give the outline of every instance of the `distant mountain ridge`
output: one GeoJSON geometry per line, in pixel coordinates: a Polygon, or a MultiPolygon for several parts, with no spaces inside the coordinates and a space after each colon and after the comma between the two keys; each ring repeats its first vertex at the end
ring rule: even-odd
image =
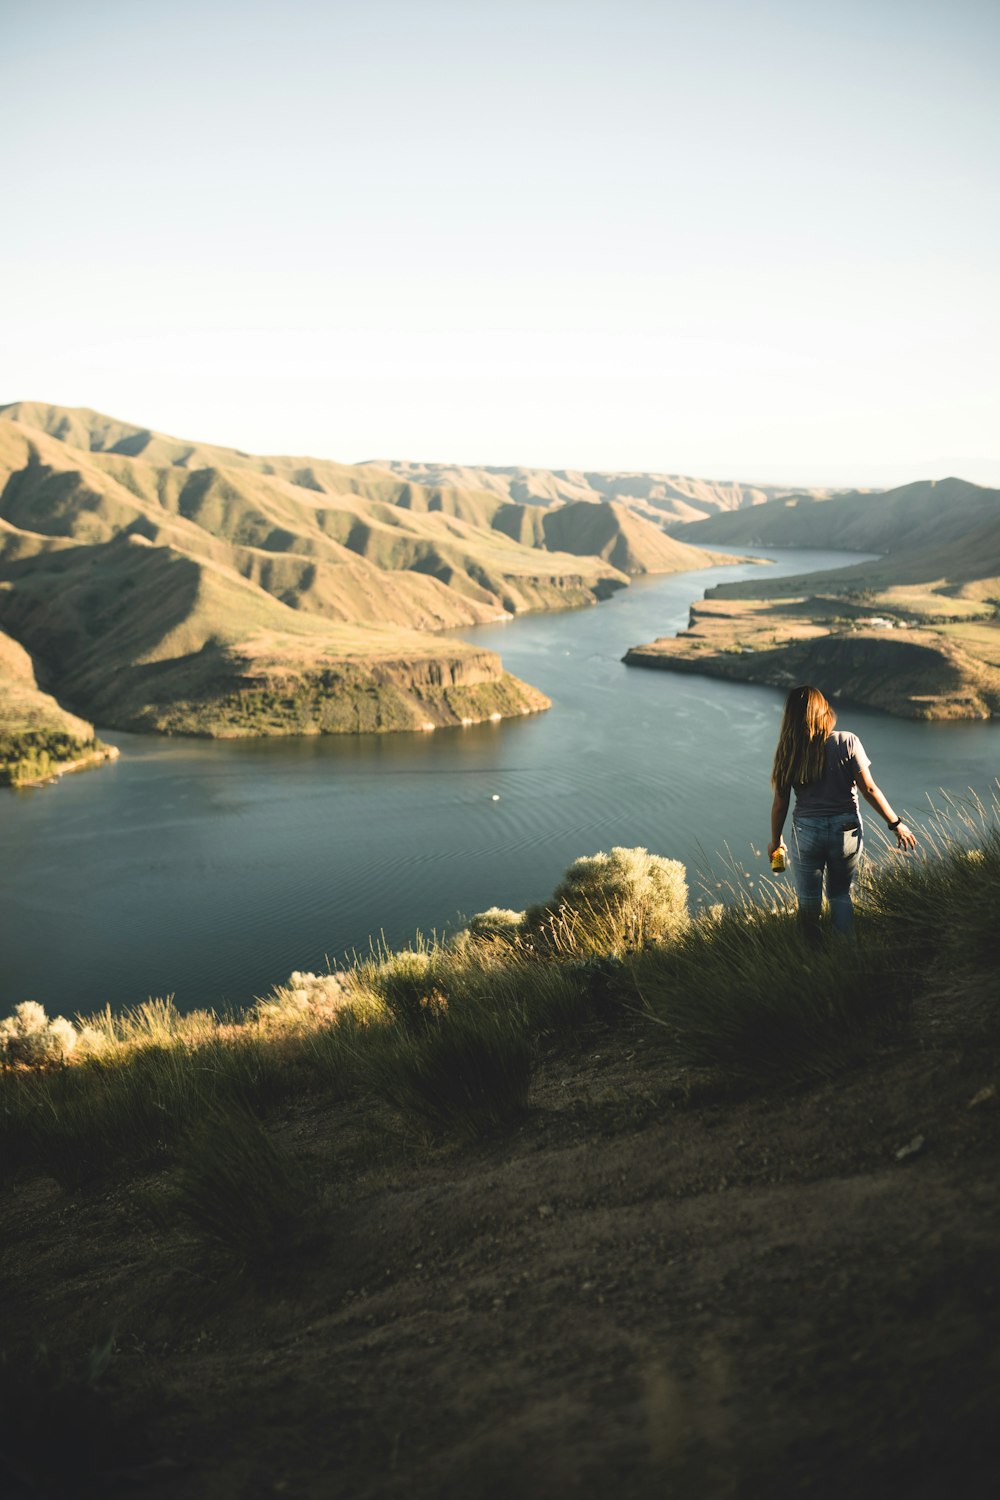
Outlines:
{"type": "Polygon", "coordinates": [[[617,504],[522,505],[488,490],[413,483],[379,468],[312,459],[267,457],[171,437],[91,411],[21,401],[0,409],[0,627],[27,656],[37,690],[113,726],[224,734],[428,728],[545,707],[545,697],[504,674],[498,657],[428,634],[529,610],[591,603],[627,583],[629,574],[705,567],[717,560],[617,504]]]}
{"type": "MultiPolygon", "coordinates": [[[[883,553],[879,562],[858,564],[835,575],[848,585],[852,578],[867,587],[879,589],[927,585],[944,597],[1000,599],[1000,491],[952,477],[937,480],[919,481],[880,493],[847,492],[822,501],[776,500],[758,508],[750,515],[721,515],[693,525],[687,535],[706,544],[832,548],[883,553]]],[[[801,589],[802,579],[788,578],[764,589],[765,595],[787,595],[801,589]]],[[[746,585],[736,585],[732,593],[746,596],[746,585]]]]}
{"type": "Polygon", "coordinates": [[[617,502],[671,529],[720,513],[754,507],[787,497],[826,498],[836,492],[827,488],[798,488],[635,471],[594,471],[556,470],[511,466],[467,466],[378,459],[367,466],[384,469],[403,479],[426,485],[442,485],[482,489],[523,504],[546,505],[577,502],[617,502]]]}

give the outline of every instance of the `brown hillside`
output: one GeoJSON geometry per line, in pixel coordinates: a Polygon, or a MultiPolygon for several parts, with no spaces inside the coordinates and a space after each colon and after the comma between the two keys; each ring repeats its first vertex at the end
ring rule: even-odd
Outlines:
{"type": "MultiPolygon", "coordinates": [[[[461,474],[425,484],[374,466],[349,466],[315,458],[269,457],[173,437],[87,410],[24,402],[0,408],[0,623],[37,661],[51,690],[76,711],[119,725],[219,734],[417,728],[525,711],[545,704],[543,697],[503,676],[499,662],[458,644],[444,647],[427,635],[525,611],[590,604],[626,584],[629,574],[705,568],[716,556],[671,540],[659,526],[618,501],[525,504],[461,474]]],[[[7,691],[8,712],[26,700],[7,691]]]]}
{"type": "MultiPolygon", "coordinates": [[[[107,723],[212,733],[421,728],[543,708],[548,700],[503,674],[498,659],[453,642],[446,649],[412,626],[436,628],[494,618],[508,602],[518,607],[590,600],[599,580],[616,581],[613,569],[573,558],[570,572],[551,574],[535,555],[504,541],[491,552],[492,572],[482,566],[470,528],[435,514],[417,534],[392,524],[406,515],[350,495],[336,506],[283,480],[238,471],[157,469],[118,454],[77,450],[15,421],[0,422],[0,621],[42,664],[56,694],[107,723]],[[376,538],[395,549],[393,572],[368,559],[376,538]]],[[[31,728],[40,704],[5,682],[5,714],[10,727],[31,728]]]]}
{"type": "Polygon", "coordinates": [[[580,502],[619,502],[640,515],[671,527],[718,513],[758,506],[777,497],[805,493],[818,498],[831,492],[823,489],[793,490],[786,486],[759,485],[656,473],[553,470],[520,467],[472,466],[381,460],[374,465],[417,483],[487,490],[510,501],[532,505],[580,502]]]}
{"type": "Polygon", "coordinates": [[[820,500],[797,497],[690,526],[691,535],[726,543],[880,550],[880,557],[826,573],[722,585],[709,590],[705,604],[693,607],[690,628],[674,637],[631,649],[626,662],[783,686],[805,679],[821,681],[830,693],[915,718],[989,717],[1000,712],[1000,492],[955,479],[919,482],[878,495],[848,494],[820,500]]]}
{"type": "MultiPolygon", "coordinates": [[[[769,541],[776,532],[784,538],[782,545],[843,546],[882,552],[882,557],[824,574],[787,578],[763,583],[723,585],[709,592],[723,597],[791,598],[806,592],[868,597],[870,613],[886,612],[905,621],[948,619],[970,615],[988,616],[1000,608],[1000,490],[982,487],[957,479],[920,482],[875,496],[847,495],[816,504],[802,503],[783,513],[769,506],[761,509],[769,541]]],[[[734,519],[711,523],[713,529],[741,530],[734,519]]],[[[695,529],[704,536],[708,523],[695,529]]]]}
{"type": "MultiPolygon", "coordinates": [[[[442,479],[418,483],[407,473],[397,475],[376,465],[350,466],[312,458],[254,456],[242,451],[182,440],[123,423],[86,409],[66,409],[34,403],[16,403],[0,410],[0,416],[76,449],[100,456],[99,464],[127,484],[135,483],[136,467],[114,466],[114,458],[139,459],[162,474],[163,469],[192,470],[199,474],[238,469],[245,476],[253,472],[315,494],[336,496],[341,507],[350,496],[425,515],[440,512],[481,530],[496,529],[522,545],[584,556],[591,555],[584,536],[576,536],[573,526],[539,527],[531,513],[538,498],[530,485],[516,485],[506,494],[487,470],[442,471],[442,479]]],[[[624,492],[635,491],[627,505],[614,507],[617,522],[630,512],[630,536],[622,539],[617,550],[631,561],[627,572],[672,571],[710,565],[707,559],[692,561],[687,553],[675,554],[664,548],[660,534],[661,515],[653,506],[645,519],[635,504],[643,489],[636,476],[623,476],[624,492]]],[[[582,477],[579,484],[565,480],[548,485],[550,502],[557,507],[567,499],[614,498],[588,485],[582,477]]],[[[197,496],[202,479],[181,482],[180,486],[190,497],[197,496]]],[[[732,503],[742,503],[747,497],[740,486],[727,493],[732,503]]],[[[179,484],[167,482],[166,488],[176,494],[179,484]]],[[[765,491],[752,491],[754,499],[765,498],[765,491]]],[[[605,545],[614,552],[617,538],[605,545]]],[[[247,478],[237,481],[238,488],[247,486],[247,478]]],[[[688,481],[692,487],[708,482],[688,481]]]]}
{"type": "Polygon", "coordinates": [[[715,542],[725,545],[773,544],[783,546],[830,548],[897,554],[925,549],[965,548],[965,562],[977,566],[979,546],[988,539],[996,565],[994,571],[1000,572],[1000,492],[955,478],[921,481],[878,494],[853,492],[820,499],[803,495],[772,501],[747,514],[721,515],[692,525],[687,535],[700,545],[715,542]]]}
{"type": "Polygon", "coordinates": [[[620,502],[595,503],[586,501],[568,503],[543,515],[543,527],[548,544],[561,550],[600,556],[625,573],[632,574],[695,570],[714,563],[733,562],[732,557],[706,553],[651,527],[650,523],[620,502]]]}
{"type": "Polygon", "coordinates": [[[93,735],[93,725],[61,708],[54,698],[39,687],[34,664],[28,652],[15,640],[0,630],[0,737],[11,732],[57,731],[81,740],[89,740],[93,735]]]}

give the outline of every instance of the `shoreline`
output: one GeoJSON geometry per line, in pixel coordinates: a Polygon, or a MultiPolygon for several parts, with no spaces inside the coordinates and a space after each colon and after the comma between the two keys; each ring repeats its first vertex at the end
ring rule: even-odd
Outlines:
{"type": "Polygon", "coordinates": [[[786,690],[797,681],[822,678],[829,694],[900,718],[919,721],[989,720],[1000,715],[1000,628],[994,642],[979,646],[975,634],[962,635],[953,624],[914,620],[889,609],[883,601],[868,606],[833,597],[782,600],[738,599],[711,596],[691,606],[688,627],[675,635],[630,648],[621,659],[628,666],[688,673],[786,690]]]}
{"type": "Polygon", "coordinates": [[[64,775],[95,768],[101,765],[116,761],[120,756],[120,748],[114,745],[102,743],[100,747],[90,754],[72,760],[53,764],[42,774],[15,782],[9,781],[0,784],[5,785],[14,790],[50,785],[58,781],[64,775]]]}
{"type": "MultiPolygon", "coordinates": [[[[540,690],[508,673],[498,652],[495,669],[484,670],[481,659],[466,681],[459,654],[432,650],[424,657],[388,659],[361,656],[328,663],[346,690],[326,699],[308,670],[297,687],[285,664],[269,663],[256,672],[248,661],[225,693],[205,702],[150,704],[134,715],[118,716],[99,705],[80,705],[82,711],[93,712],[111,729],[151,737],[187,737],[212,740],[282,738],[293,736],[425,733],[523,717],[548,710],[552,701],[540,690]]],[[[703,569],[654,570],[609,581],[580,599],[568,593],[561,599],[515,611],[504,610],[477,625],[420,632],[431,642],[452,639],[468,649],[470,662],[479,653],[463,636],[467,630],[515,622],[520,616],[570,613],[599,606],[622,593],[639,577],[653,581],[703,569]]],[[[17,786],[42,786],[69,772],[86,769],[118,757],[114,755],[91,755],[46,768],[45,772],[17,782],[17,786]]],[[[737,554],[706,552],[709,568],[766,561],[737,554]]]]}

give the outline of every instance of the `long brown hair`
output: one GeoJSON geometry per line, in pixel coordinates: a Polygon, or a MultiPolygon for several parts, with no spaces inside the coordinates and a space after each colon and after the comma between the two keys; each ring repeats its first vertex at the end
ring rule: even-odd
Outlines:
{"type": "Polygon", "coordinates": [[[826,742],[836,723],[836,714],[820,690],[807,684],[792,689],[787,696],[772,772],[772,785],[779,789],[820,781],[824,771],[826,742]]]}

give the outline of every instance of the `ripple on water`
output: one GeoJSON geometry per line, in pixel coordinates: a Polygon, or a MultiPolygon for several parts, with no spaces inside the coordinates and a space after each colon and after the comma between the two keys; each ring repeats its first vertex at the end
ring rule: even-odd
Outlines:
{"type": "MultiPolygon", "coordinates": [[[[281,743],[152,741],[104,733],[124,748],[121,762],[26,797],[0,796],[0,901],[4,1006],[32,997],[63,1012],[134,1003],[148,994],[175,993],[182,1008],[246,1002],[297,969],[319,969],[383,931],[393,947],[492,904],[519,908],[548,896],[572,859],[620,844],[638,844],[686,862],[692,887],[725,867],[727,843],[742,868],[764,870],[750,850],[767,838],[770,763],[782,695],[775,690],[624,668],[623,650],[685,623],[688,600],[718,573],[647,582],[597,610],[530,618],[462,635],[502,652],[507,667],[550,691],[555,706],[548,714],[447,734],[281,743]]],[[[1000,724],[920,726],[853,708],[841,720],[861,735],[893,804],[917,817],[937,788],[988,790],[1000,763],[1000,724]]],[[[784,572],[803,571],[808,558],[783,556],[784,572]]],[[[841,560],[821,553],[813,565],[826,569],[841,560]]],[[[728,577],[752,576],[746,567],[725,569],[728,577]]]]}

